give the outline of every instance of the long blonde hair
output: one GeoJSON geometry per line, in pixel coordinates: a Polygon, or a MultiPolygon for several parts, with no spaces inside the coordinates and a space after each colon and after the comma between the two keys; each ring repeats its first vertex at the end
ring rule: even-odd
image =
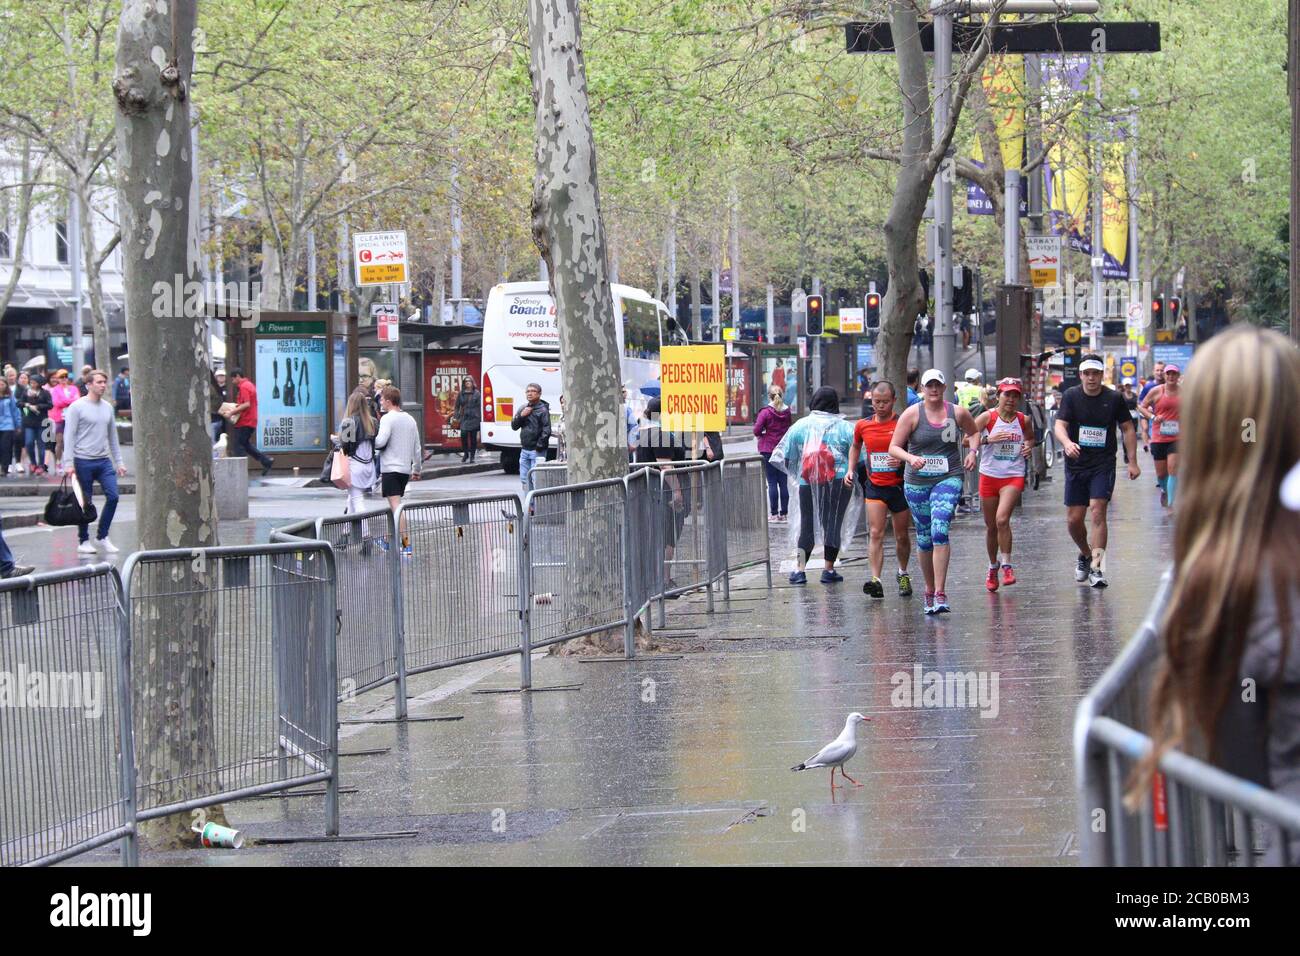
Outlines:
{"type": "Polygon", "coordinates": [[[1217,727],[1238,681],[1241,660],[1255,610],[1260,578],[1269,574],[1281,624],[1281,654],[1277,674],[1259,674],[1260,683],[1277,681],[1285,665],[1292,620],[1289,596],[1300,560],[1300,516],[1280,504],[1280,484],[1300,457],[1300,350],[1277,332],[1241,325],[1219,334],[1197,350],[1182,387],[1179,486],[1174,542],[1174,578],[1160,631],[1164,652],[1152,688],[1150,734],[1156,746],[1136,768],[1126,802],[1135,807],[1150,790],[1150,781],[1162,753],[1173,747],[1212,759],[1217,757],[1217,727]],[[1249,565],[1239,572],[1232,568],[1243,561],[1249,565]]]}
{"type": "Polygon", "coordinates": [[[782,411],[786,407],[783,398],[783,394],[780,388],[776,386],[770,386],[768,394],[771,407],[778,412],[782,411]]]}
{"type": "Polygon", "coordinates": [[[345,411],[345,417],[358,419],[361,427],[360,433],[357,437],[358,442],[365,440],[374,436],[377,430],[372,411],[372,407],[367,393],[364,388],[358,387],[349,397],[345,411]]]}

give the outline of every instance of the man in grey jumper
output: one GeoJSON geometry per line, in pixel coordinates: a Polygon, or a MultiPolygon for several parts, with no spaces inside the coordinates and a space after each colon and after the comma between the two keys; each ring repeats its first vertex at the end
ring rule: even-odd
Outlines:
{"type": "Polygon", "coordinates": [[[64,414],[64,447],[62,463],[66,477],[75,476],[81,488],[85,502],[90,503],[94,482],[98,481],[105,496],[105,504],[99,515],[96,545],[90,544],[88,523],[79,525],[79,554],[94,554],[97,546],[105,555],[120,551],[107,537],[119,498],[117,477],[126,475],[116,433],[114,407],[103,398],[108,385],[108,375],[101,370],[94,369],[86,377],[86,395],[70,404],[64,414]]]}
{"type": "MultiPolygon", "coordinates": [[[[420,444],[418,427],[413,417],[402,409],[400,389],[388,385],[381,393],[381,406],[383,411],[374,445],[380,452],[381,492],[393,512],[397,511],[409,481],[419,479],[423,457],[420,444]]],[[[408,556],[412,553],[405,514],[399,528],[403,555],[408,556]]]]}

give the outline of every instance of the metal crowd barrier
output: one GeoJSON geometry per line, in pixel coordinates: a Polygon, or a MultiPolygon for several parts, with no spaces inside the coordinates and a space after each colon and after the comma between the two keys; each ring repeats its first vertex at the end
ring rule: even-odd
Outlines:
{"type": "Polygon", "coordinates": [[[727,571],[733,572],[761,564],[766,565],[767,586],[771,588],[771,565],[765,461],[757,454],[725,458],[722,463],[723,507],[726,520],[726,539],[727,571]]]}
{"type": "Polygon", "coordinates": [[[398,562],[395,557],[401,546],[391,510],[386,506],[354,514],[315,519],[314,538],[328,542],[334,550],[341,621],[337,645],[339,700],[349,699],[361,692],[395,682],[396,718],[406,717],[407,702],[403,620],[403,594],[398,562]]]}
{"type": "Polygon", "coordinates": [[[627,523],[626,484],[621,478],[530,491],[524,503],[523,558],[520,565],[524,584],[520,591],[531,599],[523,602],[521,656],[525,665],[524,686],[529,686],[529,662],[531,649],[620,626],[626,627],[625,650],[631,657],[633,617],[629,612],[626,573],[633,537],[627,523]]]}
{"type": "Polygon", "coordinates": [[[1290,866],[1300,861],[1292,844],[1300,840],[1300,803],[1173,749],[1162,756],[1152,788],[1136,814],[1128,812],[1122,802],[1132,770],[1154,745],[1147,734],[1149,690],[1161,651],[1158,628],[1168,596],[1171,573],[1166,571],[1151,609],[1139,630],[1080,703],[1074,726],[1074,752],[1078,791],[1077,822],[1082,861],[1090,866],[1255,866],[1256,843],[1269,842],[1276,854],[1268,860],[1290,866]]]}
{"type": "Polygon", "coordinates": [[[519,499],[511,494],[401,504],[395,520],[406,525],[412,549],[412,556],[401,558],[399,579],[404,611],[405,672],[411,674],[521,652],[520,554],[524,531],[519,499]]]}
{"type": "Polygon", "coordinates": [[[0,866],[56,863],[120,839],[123,865],[138,863],[138,822],[310,783],[326,784],[326,832],[339,833],[334,552],[324,540],[283,544],[139,552],[128,557],[121,574],[107,563],[0,581],[0,835],[0,866]],[[206,696],[213,706],[201,711],[193,704],[206,696]]]}
{"type": "Polygon", "coordinates": [[[338,758],[335,641],[336,621],[334,550],[322,540],[292,543],[137,552],[128,558],[123,569],[127,642],[124,666],[130,668],[134,706],[137,820],[143,820],[312,783],[325,783],[326,834],[338,834],[338,758]],[[213,706],[207,715],[196,713],[191,703],[201,695],[211,696],[213,706]]]}
{"type": "Polygon", "coordinates": [[[405,683],[408,675],[500,656],[520,654],[522,687],[531,686],[531,649],[615,627],[625,627],[625,653],[633,655],[636,618],[659,602],[661,627],[666,623],[665,599],[704,587],[712,611],[715,585],[729,596],[729,572],[766,563],[770,583],[763,461],[755,455],[726,461],[634,464],[624,478],[570,485],[565,462],[545,463],[534,468],[535,486],[523,504],[512,494],[403,503],[391,517],[383,508],[350,516],[299,522],[272,531],[272,541],[324,540],[334,549],[338,564],[340,698],[396,681],[397,719],[406,718],[405,683]],[[405,535],[412,553],[402,556],[396,543],[405,535]]]}
{"type": "Polygon", "coordinates": [[[123,863],[136,863],[135,823],[129,670],[125,665],[121,580],[112,565],[98,564],[0,581],[0,678],[7,684],[0,694],[0,866],[51,864],[120,839],[123,863]]]}

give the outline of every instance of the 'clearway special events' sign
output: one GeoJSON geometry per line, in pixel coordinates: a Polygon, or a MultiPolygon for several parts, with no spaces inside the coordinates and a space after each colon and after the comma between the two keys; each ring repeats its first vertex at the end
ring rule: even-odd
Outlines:
{"type": "Polygon", "coordinates": [[[1061,238],[1058,236],[1030,236],[1025,238],[1027,250],[1029,266],[1033,288],[1038,289],[1060,284],[1061,238]]]}
{"type": "Polygon", "coordinates": [[[666,346],[661,349],[661,426],[668,431],[722,431],[726,426],[726,378],[724,348],[720,345],[666,346]]]}
{"type": "Polygon", "coordinates": [[[406,231],[389,231],[391,232],[358,233],[353,236],[354,262],[358,286],[366,286],[409,282],[407,243],[406,231]]]}

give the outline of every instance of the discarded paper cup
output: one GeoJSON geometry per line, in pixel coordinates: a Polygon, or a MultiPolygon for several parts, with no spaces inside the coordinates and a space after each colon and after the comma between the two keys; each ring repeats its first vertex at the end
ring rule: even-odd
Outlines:
{"type": "Polygon", "coordinates": [[[199,834],[201,843],[206,848],[218,847],[235,848],[242,848],[244,839],[240,831],[213,823],[208,821],[200,830],[197,826],[192,829],[199,834]]]}

